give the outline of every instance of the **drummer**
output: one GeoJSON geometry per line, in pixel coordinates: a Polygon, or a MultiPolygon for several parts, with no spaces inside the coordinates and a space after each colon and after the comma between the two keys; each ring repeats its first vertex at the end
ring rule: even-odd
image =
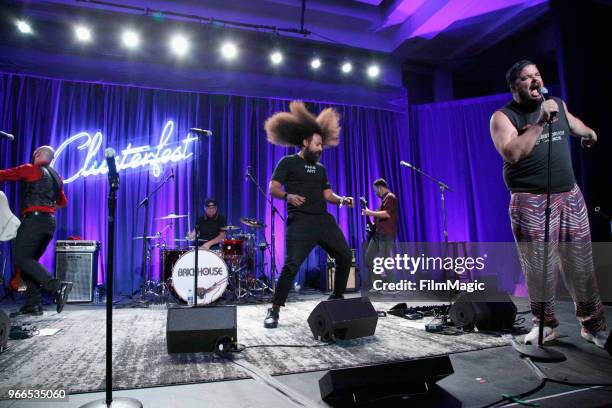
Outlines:
{"type": "MultiPolygon", "coordinates": [[[[197,219],[197,223],[199,227],[199,236],[200,240],[205,241],[199,248],[210,250],[215,250],[219,249],[219,244],[225,240],[226,233],[220,229],[227,225],[226,217],[218,212],[217,201],[213,198],[207,198],[205,201],[205,214],[197,219]]],[[[195,230],[193,230],[188,233],[187,238],[191,240],[195,240],[195,230]]]]}

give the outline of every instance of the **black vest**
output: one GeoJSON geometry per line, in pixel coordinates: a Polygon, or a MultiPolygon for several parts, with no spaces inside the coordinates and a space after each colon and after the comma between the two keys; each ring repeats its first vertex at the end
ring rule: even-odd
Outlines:
{"type": "Polygon", "coordinates": [[[36,181],[23,181],[21,184],[21,190],[20,209],[22,213],[27,207],[37,206],[44,206],[54,208],[60,192],[62,183],[61,179],[55,170],[47,165],[41,165],[40,169],[42,173],[42,178],[36,181]]]}
{"type": "MultiPolygon", "coordinates": [[[[506,185],[511,192],[546,193],[547,174],[548,132],[549,126],[545,125],[543,130],[532,151],[525,157],[513,164],[504,160],[503,169],[503,174],[506,185]]],[[[553,98],[559,105],[558,119],[552,123],[553,141],[551,160],[551,193],[570,191],[576,183],[572,167],[568,141],[570,134],[569,124],[562,100],[558,98],[553,98]]],[[[518,132],[519,138],[526,131],[529,126],[535,124],[539,116],[540,105],[530,110],[513,101],[500,109],[509,119],[518,132]]]]}

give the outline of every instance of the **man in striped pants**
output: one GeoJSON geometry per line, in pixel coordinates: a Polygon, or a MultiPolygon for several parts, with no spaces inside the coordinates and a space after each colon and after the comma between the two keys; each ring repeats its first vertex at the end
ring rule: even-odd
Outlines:
{"type": "Polygon", "coordinates": [[[534,62],[524,60],[516,63],[507,71],[506,78],[514,99],[491,117],[491,135],[496,148],[504,160],[503,172],[506,185],[512,194],[509,210],[513,234],[518,245],[520,260],[525,275],[530,296],[534,327],[525,338],[525,343],[536,343],[538,336],[538,322],[543,317],[545,326],[544,341],[552,341],[556,336],[554,329],[560,324],[554,313],[554,296],[558,273],[562,273],[564,281],[575,303],[577,316],[582,326],[581,337],[603,348],[606,341],[606,323],[594,273],[588,215],[583,197],[574,177],[568,143],[569,134],[581,137],[583,146],[589,148],[598,141],[596,133],[568,111],[564,102],[557,98],[545,98],[544,83],[534,62]],[[549,247],[546,272],[544,277],[544,232],[548,174],[548,141],[549,125],[552,129],[551,182],[550,186],[551,200],[549,247]],[[545,304],[545,316],[541,316],[541,301],[545,304]]]}

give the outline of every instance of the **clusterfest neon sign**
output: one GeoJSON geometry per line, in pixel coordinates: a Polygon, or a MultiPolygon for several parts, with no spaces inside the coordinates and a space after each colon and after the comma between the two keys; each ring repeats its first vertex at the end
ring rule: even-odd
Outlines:
{"type": "MultiPolygon", "coordinates": [[[[197,138],[187,136],[177,145],[172,146],[168,143],[174,132],[175,126],[173,120],[168,120],[163,127],[160,140],[157,146],[148,145],[133,147],[131,143],[116,156],[117,171],[150,167],[155,177],[162,175],[163,165],[170,162],[177,163],[185,160],[191,157],[194,153],[189,151],[190,146],[197,138]]],[[[99,131],[92,135],[85,131],[76,134],[64,141],[56,150],[55,157],[51,165],[62,162],[66,155],[65,162],[67,163],[74,150],[86,152],[84,158],[77,171],[71,174],[65,174],[64,183],[70,183],[80,178],[108,174],[108,168],[105,160],[98,160],[99,155],[103,140],[103,134],[99,131]]]]}

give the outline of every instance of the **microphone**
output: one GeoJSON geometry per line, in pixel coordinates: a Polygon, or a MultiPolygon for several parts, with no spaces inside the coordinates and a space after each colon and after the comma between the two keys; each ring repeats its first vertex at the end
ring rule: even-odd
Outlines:
{"type": "Polygon", "coordinates": [[[169,177],[170,178],[174,179],[174,172],[172,167],[171,169],[171,173],[169,177]]]}
{"type": "Polygon", "coordinates": [[[409,163],[408,163],[404,161],[400,161],[400,165],[406,167],[410,168],[414,168],[414,166],[409,163]]]}
{"type": "Polygon", "coordinates": [[[117,170],[115,156],[116,158],[116,153],[114,149],[109,147],[105,151],[105,156],[108,169],[108,173],[109,181],[111,185],[118,184],[119,176],[117,170]]]}
{"type": "Polygon", "coordinates": [[[251,175],[251,166],[248,166],[245,174],[245,180],[247,180],[251,175]]]}
{"type": "Polygon", "coordinates": [[[6,132],[0,131],[0,138],[5,138],[9,141],[13,141],[14,140],[14,136],[11,134],[6,132]]]}
{"type": "MultiPolygon", "coordinates": [[[[544,100],[548,100],[552,98],[551,97],[546,87],[543,86],[539,88],[539,92],[544,100]]],[[[551,112],[550,118],[550,122],[557,114],[557,112],[551,112]]]]}
{"type": "Polygon", "coordinates": [[[212,131],[198,128],[189,128],[190,132],[196,133],[198,135],[211,136],[213,135],[212,131]]]}

